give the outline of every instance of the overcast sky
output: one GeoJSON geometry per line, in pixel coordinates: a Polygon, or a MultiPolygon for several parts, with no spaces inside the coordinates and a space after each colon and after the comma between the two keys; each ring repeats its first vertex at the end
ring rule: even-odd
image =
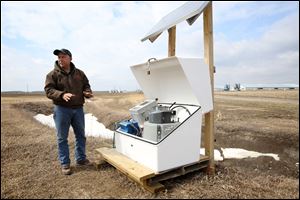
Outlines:
{"type": "MultiPolygon", "coordinates": [[[[154,57],[160,59],[168,56],[167,41],[168,35],[166,30],[153,44],[148,40],[142,43],[141,40],[158,21],[167,14],[185,3],[184,1],[178,2],[75,2],[9,2],[1,1],[1,91],[19,90],[24,91],[43,91],[46,74],[53,69],[54,63],[57,58],[53,53],[54,49],[67,48],[73,53],[72,63],[85,72],[94,91],[115,89],[122,90],[135,90],[140,88],[131,72],[130,66],[146,62],[149,58],[154,57]]],[[[299,84],[299,2],[261,2],[252,1],[248,2],[213,2],[214,60],[216,68],[215,81],[216,86],[223,86],[228,83],[255,84],[299,84]]],[[[176,56],[181,57],[203,57],[203,19],[202,14],[191,27],[184,21],[177,25],[176,40],[176,56]]]]}

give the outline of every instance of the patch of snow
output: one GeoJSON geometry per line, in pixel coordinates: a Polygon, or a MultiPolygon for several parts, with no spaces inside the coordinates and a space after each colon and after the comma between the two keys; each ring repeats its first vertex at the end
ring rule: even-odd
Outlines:
{"type": "MultiPolygon", "coordinates": [[[[214,160],[217,161],[223,161],[223,157],[221,155],[220,151],[218,149],[214,149],[214,160]]],[[[200,154],[205,155],[205,149],[204,148],[200,148],[200,154]]]]}
{"type": "MultiPolygon", "coordinates": [[[[90,113],[86,114],[85,115],[85,134],[86,136],[101,137],[111,139],[113,138],[113,131],[106,129],[106,127],[101,123],[97,121],[97,118],[90,113]]],[[[53,118],[53,114],[47,116],[42,114],[37,114],[34,118],[41,123],[48,126],[52,128],[55,128],[55,123],[53,118]]]]}
{"type": "MultiPolygon", "coordinates": [[[[249,151],[244,149],[238,148],[221,148],[222,152],[223,152],[224,158],[221,156],[221,152],[219,150],[215,149],[214,150],[214,160],[217,161],[223,161],[223,159],[241,159],[250,157],[254,157],[255,158],[261,156],[268,156],[272,157],[276,160],[279,161],[280,159],[278,155],[279,154],[267,153],[261,153],[253,151],[249,151]]],[[[203,148],[200,149],[200,154],[205,154],[205,149],[203,148]]]]}
{"type": "Polygon", "coordinates": [[[255,158],[261,156],[270,156],[274,158],[274,159],[278,161],[279,159],[279,158],[278,154],[268,153],[261,153],[254,151],[249,151],[244,149],[236,148],[221,148],[223,152],[225,159],[235,158],[242,159],[242,158],[255,157],[255,158]]]}

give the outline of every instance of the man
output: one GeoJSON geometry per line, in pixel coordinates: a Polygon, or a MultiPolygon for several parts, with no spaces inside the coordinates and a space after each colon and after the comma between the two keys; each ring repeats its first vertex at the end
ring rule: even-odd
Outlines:
{"type": "Polygon", "coordinates": [[[89,82],[84,72],[75,67],[75,66],[72,62],[72,55],[70,51],[66,49],[56,49],[53,53],[59,58],[55,62],[53,70],[47,74],[44,88],[48,98],[52,99],[54,104],[54,114],[53,116],[55,123],[57,133],[58,155],[63,174],[68,175],[72,174],[70,164],[68,138],[70,124],[73,128],[75,137],[75,155],[76,165],[89,165],[90,161],[86,157],[86,153],[85,120],[84,118],[83,105],[85,101],[84,97],[88,98],[93,97],[92,91],[90,87],[89,82]]]}

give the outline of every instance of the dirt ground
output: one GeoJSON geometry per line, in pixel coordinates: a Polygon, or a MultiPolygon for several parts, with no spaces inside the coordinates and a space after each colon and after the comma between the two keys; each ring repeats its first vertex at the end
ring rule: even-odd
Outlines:
{"type": "MultiPolygon", "coordinates": [[[[152,194],[142,188],[110,165],[105,163],[99,170],[92,166],[78,168],[74,167],[74,137],[71,132],[69,140],[73,174],[69,176],[62,175],[57,157],[57,150],[55,130],[39,123],[32,117],[38,113],[51,115],[53,106],[51,101],[43,95],[1,95],[1,198],[152,198],[292,198],[299,199],[299,90],[277,90],[268,91],[215,92],[215,124],[216,128],[215,139],[215,148],[241,148],[262,153],[273,153],[279,155],[280,160],[276,161],[272,157],[262,156],[257,158],[231,159],[216,162],[216,172],[214,176],[209,176],[203,171],[194,172],[162,182],[167,189],[156,194],[152,194]]],[[[85,113],[92,113],[106,126],[112,129],[115,122],[129,117],[128,109],[145,99],[143,94],[127,93],[125,94],[97,94],[92,101],[85,103],[85,113]]],[[[106,146],[111,147],[112,141],[96,137],[87,137],[87,155],[90,160],[97,161],[97,154],[94,149],[106,146]]]]}

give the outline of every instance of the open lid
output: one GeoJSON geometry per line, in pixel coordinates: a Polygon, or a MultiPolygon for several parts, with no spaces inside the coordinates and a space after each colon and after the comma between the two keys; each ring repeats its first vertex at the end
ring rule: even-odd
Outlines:
{"type": "Polygon", "coordinates": [[[135,77],[144,93],[145,97],[148,99],[153,99],[158,98],[158,102],[163,103],[171,103],[175,102],[181,104],[189,104],[200,105],[203,113],[210,112],[213,108],[212,96],[209,69],[208,65],[204,63],[204,60],[199,58],[179,58],[174,56],[163,59],[151,61],[137,65],[131,66],[131,69],[135,77]]]}

